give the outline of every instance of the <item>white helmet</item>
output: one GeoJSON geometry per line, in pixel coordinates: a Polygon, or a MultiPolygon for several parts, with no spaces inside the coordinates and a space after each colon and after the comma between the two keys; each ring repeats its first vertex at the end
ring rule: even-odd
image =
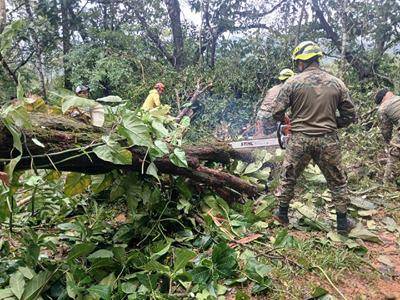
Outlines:
{"type": "Polygon", "coordinates": [[[77,94],[81,93],[82,92],[88,91],[91,89],[88,86],[84,85],[80,85],[76,87],[75,92],[77,94]]]}

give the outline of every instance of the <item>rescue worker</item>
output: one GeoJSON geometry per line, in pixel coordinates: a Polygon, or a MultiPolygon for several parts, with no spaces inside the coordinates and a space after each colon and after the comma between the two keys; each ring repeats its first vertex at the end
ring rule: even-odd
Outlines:
{"type": "MultiPolygon", "coordinates": [[[[87,124],[91,123],[90,117],[91,119],[90,112],[83,109],[73,106],[66,111],[65,114],[68,115],[73,118],[87,124]]],[[[80,85],[76,87],[75,91],[75,95],[79,97],[88,99],[89,97],[90,88],[88,86],[84,85],[80,85]]]]}
{"type": "Polygon", "coordinates": [[[280,84],[274,86],[268,90],[260,107],[260,109],[257,114],[256,131],[253,137],[259,138],[263,137],[276,131],[277,126],[275,121],[272,116],[271,109],[272,105],[276,98],[285,81],[296,74],[290,69],[287,68],[282,70],[279,74],[278,79],[280,80],[280,84]]]}
{"type": "Polygon", "coordinates": [[[84,85],[80,85],[78,86],[77,86],[75,90],[75,94],[79,97],[85,98],[89,98],[89,96],[90,88],[88,86],[84,85]]]}
{"type": "Polygon", "coordinates": [[[341,153],[340,144],[336,129],[346,127],[356,121],[356,112],[347,88],[341,80],[320,69],[320,60],[323,55],[321,48],[315,43],[311,41],[306,41],[299,44],[292,53],[292,58],[300,73],[288,79],[282,87],[273,105],[272,112],[274,119],[278,121],[284,121],[285,113],[289,107],[291,111],[291,136],[289,140],[282,168],[281,179],[276,195],[279,202],[279,207],[273,218],[285,226],[289,224],[288,213],[289,204],[294,195],[294,189],[298,178],[311,160],[318,165],[328,184],[336,210],[337,220],[337,230],[339,234],[346,235],[354,226],[354,222],[347,217],[347,206],[349,201],[347,186],[347,177],[341,163],[341,153]]]}
{"type": "Polygon", "coordinates": [[[379,106],[378,111],[379,126],[385,142],[387,146],[386,150],[387,154],[387,163],[384,176],[384,182],[387,183],[392,182],[395,178],[396,174],[395,170],[399,170],[400,154],[400,96],[397,96],[387,88],[385,88],[378,91],[375,97],[375,103],[379,106]]]}
{"type": "Polygon", "coordinates": [[[149,94],[143,104],[142,107],[143,110],[150,110],[159,107],[161,104],[160,99],[160,95],[164,92],[165,88],[165,86],[163,83],[159,82],[155,84],[154,89],[150,90],[149,94]]]}

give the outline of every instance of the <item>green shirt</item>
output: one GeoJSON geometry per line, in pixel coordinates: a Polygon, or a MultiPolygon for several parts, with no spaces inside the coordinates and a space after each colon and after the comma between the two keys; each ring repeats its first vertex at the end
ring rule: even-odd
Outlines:
{"type": "Polygon", "coordinates": [[[339,128],[347,126],[356,121],[356,114],[354,105],[350,97],[349,91],[341,80],[326,72],[316,66],[310,66],[302,72],[288,79],[282,87],[273,105],[272,112],[275,119],[279,121],[283,121],[286,110],[291,108],[291,123],[293,132],[300,132],[312,136],[316,136],[336,131],[339,128]]]}
{"type": "Polygon", "coordinates": [[[383,102],[379,107],[378,112],[379,126],[382,134],[386,143],[390,143],[392,136],[393,128],[399,129],[400,125],[400,96],[395,96],[383,102]]]}

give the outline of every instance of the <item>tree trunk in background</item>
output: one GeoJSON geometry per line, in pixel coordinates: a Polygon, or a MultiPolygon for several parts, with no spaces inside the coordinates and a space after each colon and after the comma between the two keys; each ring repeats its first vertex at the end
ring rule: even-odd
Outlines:
{"type": "Polygon", "coordinates": [[[61,18],[62,28],[62,33],[63,53],[63,57],[64,79],[64,86],[65,88],[70,90],[73,88],[70,80],[71,76],[71,70],[67,65],[66,61],[66,57],[69,52],[71,48],[70,36],[71,36],[70,22],[69,13],[69,0],[60,0],[61,8],[61,12],[62,20],[61,18]]]}
{"type": "Polygon", "coordinates": [[[24,3],[25,7],[28,17],[30,23],[29,30],[33,40],[34,47],[36,54],[36,66],[38,73],[41,86],[41,90],[43,98],[47,101],[47,95],[45,78],[44,73],[43,49],[36,32],[33,28],[32,26],[34,25],[35,21],[30,2],[30,0],[24,0],[24,3]]]}
{"type": "Polygon", "coordinates": [[[180,16],[181,13],[179,1],[177,0],[164,0],[167,7],[168,12],[171,25],[172,32],[174,45],[174,50],[173,54],[175,62],[174,67],[178,70],[182,69],[185,63],[184,54],[184,42],[182,30],[182,26],[180,16]]]}
{"type": "MultiPolygon", "coordinates": [[[[344,56],[347,62],[357,71],[360,80],[374,76],[373,69],[375,67],[374,62],[367,61],[360,58],[358,54],[346,49],[344,56]]],[[[312,8],[316,15],[321,27],[325,32],[328,39],[330,39],[335,46],[340,52],[342,49],[342,44],[339,35],[328,21],[319,5],[319,0],[312,0],[312,8]]]]}
{"type": "Polygon", "coordinates": [[[343,78],[346,70],[346,57],[347,41],[348,37],[347,28],[347,14],[346,16],[347,10],[347,5],[348,1],[347,0],[343,0],[341,10],[341,16],[342,34],[341,51],[340,70],[339,68],[340,74],[340,78],[344,79],[343,78]]]}
{"type": "Polygon", "coordinates": [[[5,0],[0,0],[0,32],[3,32],[4,29],[6,24],[6,5],[5,0]]]}
{"type": "Polygon", "coordinates": [[[213,35],[211,42],[210,49],[210,54],[209,52],[210,57],[210,61],[209,66],[212,68],[214,68],[216,60],[216,52],[218,37],[220,36],[216,35],[213,35]]]}
{"type": "Polygon", "coordinates": [[[305,12],[307,1],[308,0],[303,0],[303,2],[301,12],[300,14],[298,23],[297,28],[297,33],[295,37],[295,43],[293,44],[298,45],[299,43],[299,38],[301,34],[302,23],[304,18],[305,12]]]}

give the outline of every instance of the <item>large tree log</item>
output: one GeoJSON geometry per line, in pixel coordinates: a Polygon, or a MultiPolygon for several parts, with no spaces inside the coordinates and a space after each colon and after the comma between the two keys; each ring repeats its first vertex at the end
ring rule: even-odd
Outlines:
{"type": "MultiPolygon", "coordinates": [[[[129,149],[133,155],[132,165],[120,165],[100,160],[92,151],[93,147],[101,143],[101,138],[105,131],[96,127],[84,124],[63,116],[51,116],[39,113],[31,113],[32,129],[24,129],[22,133],[23,151],[22,158],[16,167],[17,170],[24,170],[32,168],[41,169],[56,169],[60,171],[70,171],[91,174],[105,173],[115,169],[141,171],[143,166],[147,161],[143,162],[146,156],[146,149],[139,147],[133,147],[129,149]],[[31,139],[36,138],[46,146],[43,148],[35,144],[31,139]]],[[[243,193],[251,197],[259,195],[257,187],[237,177],[222,171],[205,167],[201,162],[217,162],[225,164],[234,159],[250,160],[251,156],[248,152],[239,152],[232,149],[229,145],[221,143],[213,145],[185,147],[189,168],[180,168],[171,163],[168,157],[156,159],[155,164],[161,173],[184,176],[195,182],[206,185],[215,191],[228,200],[237,200],[238,197],[233,195],[243,193]],[[232,189],[239,193],[231,193],[232,189]]],[[[3,168],[8,159],[19,155],[13,148],[12,135],[0,120],[0,161],[3,161],[3,168]]]]}

